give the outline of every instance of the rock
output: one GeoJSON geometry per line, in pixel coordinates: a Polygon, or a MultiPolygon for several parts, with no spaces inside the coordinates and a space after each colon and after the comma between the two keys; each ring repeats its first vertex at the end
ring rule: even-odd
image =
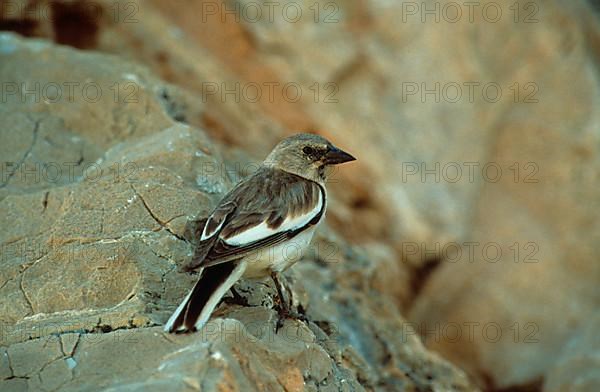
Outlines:
{"type": "MultiPolygon", "coordinates": [[[[61,81],[98,82],[105,94],[94,104],[83,99],[57,105],[51,87],[46,102],[29,102],[27,111],[18,105],[23,93],[10,93],[0,109],[4,125],[20,137],[2,137],[0,155],[10,162],[61,162],[62,169],[93,166],[87,174],[81,170],[52,182],[17,173],[0,190],[0,211],[11,224],[11,230],[0,235],[7,256],[0,279],[0,295],[12,304],[0,313],[8,325],[30,322],[35,311],[55,311],[63,302],[81,310],[89,302],[89,315],[75,317],[72,328],[91,330],[160,324],[194,278],[176,274],[175,267],[187,257],[185,226],[203,215],[230,185],[249,173],[280,137],[297,130],[318,131],[360,157],[351,169],[336,171],[329,186],[331,202],[326,225],[308,258],[331,268],[331,282],[353,282],[346,290],[384,297],[407,317],[400,327],[410,335],[419,334],[427,346],[465,369],[482,388],[569,388],[555,372],[568,343],[584,332],[599,300],[597,189],[598,89],[596,84],[598,23],[590,3],[503,1],[475,7],[473,20],[463,3],[459,21],[447,21],[449,14],[423,15],[423,4],[374,0],[356,2],[294,1],[305,16],[292,23],[279,5],[271,21],[263,7],[263,17],[251,21],[240,10],[249,11],[257,2],[242,0],[230,3],[192,2],[182,6],[162,1],[130,2],[22,1],[17,11],[3,12],[4,26],[19,33],[94,52],[85,55],[30,39],[26,49],[11,36],[3,36],[0,75],[18,87],[40,75],[42,83],[61,81]],[[93,279],[111,293],[90,296],[84,287],[69,286],[75,294],[69,298],[46,298],[59,288],[35,260],[64,259],[65,244],[79,255],[93,248],[94,259],[135,252],[133,265],[110,264],[109,271],[130,274],[124,281],[93,279]],[[124,219],[103,214],[136,196],[124,219]],[[40,68],[32,59],[34,50],[55,60],[40,68]],[[483,7],[502,9],[499,21],[490,21],[483,7]],[[262,97],[254,101],[244,87],[262,86],[262,97]],[[304,94],[296,101],[283,87],[290,84],[304,94]],[[110,172],[91,182],[97,165],[110,172]],[[97,190],[110,195],[97,209],[97,190]],[[96,52],[113,54],[133,62],[129,63],[96,52]],[[68,79],[64,74],[66,60],[72,65],[68,79]],[[46,10],[51,17],[40,17],[36,10],[46,10]],[[130,183],[131,176],[150,189],[130,183]],[[496,99],[492,94],[498,86],[503,93],[496,99]],[[477,83],[471,96],[468,83],[477,83]],[[275,86],[271,100],[267,85],[275,86]],[[134,64],[143,63],[152,73],[134,64]]],[[[61,329],[63,313],[51,313],[8,334],[10,344],[61,329]]],[[[361,382],[375,384],[367,354],[353,346],[343,354],[361,382]]],[[[250,303],[271,307],[269,287],[244,283],[250,303]]],[[[300,278],[293,281],[299,303],[316,303],[300,278]]],[[[92,272],[96,266],[80,263],[65,270],[92,272]]],[[[456,3],[447,1],[432,5],[449,12],[456,3]]],[[[296,370],[285,370],[283,380],[296,380],[296,370]]],[[[245,315],[253,320],[265,316],[258,312],[245,315]]]]}
{"type": "Polygon", "coordinates": [[[594,391],[600,389],[600,359],[597,354],[600,349],[600,339],[597,332],[599,326],[600,318],[596,313],[580,331],[576,331],[553,366],[547,372],[548,376],[545,380],[544,385],[544,390],[553,392],[558,391],[565,391],[573,389],[580,391],[594,391]]]}
{"type": "Polygon", "coordinates": [[[511,104],[494,128],[493,150],[485,159],[506,170],[497,182],[485,181],[469,211],[471,226],[467,235],[456,242],[462,246],[462,256],[453,261],[442,256],[414,302],[407,318],[429,330],[454,324],[461,326],[462,338],[456,340],[453,335],[427,338],[427,345],[479,378],[481,384],[488,383],[500,388],[515,386],[539,385],[548,377],[567,342],[583,328],[598,307],[600,267],[594,255],[600,250],[598,225],[589,224],[596,219],[600,194],[589,180],[599,168],[590,140],[598,140],[600,117],[591,104],[600,97],[593,71],[595,60],[589,56],[583,26],[578,22],[585,10],[568,8],[549,2],[540,14],[539,23],[527,27],[532,44],[526,50],[497,32],[498,43],[489,43],[496,48],[506,40],[504,52],[522,53],[523,68],[517,72],[507,62],[507,74],[535,81],[539,87],[538,103],[511,104]],[[555,94],[561,91],[578,91],[568,105],[555,94]],[[466,323],[479,323],[476,334],[469,338],[466,323]],[[563,28],[557,29],[552,21],[564,20],[563,28]],[[467,241],[472,242],[473,257],[469,255],[467,241]],[[573,77],[565,78],[565,73],[574,73],[573,77]]]}
{"type": "Polygon", "coordinates": [[[400,333],[404,322],[392,299],[381,296],[369,281],[390,282],[381,274],[391,256],[384,246],[373,260],[325,226],[305,260],[288,274],[296,305],[308,315],[309,323],[289,319],[278,331],[271,283],[243,281],[236,286],[249,303],[248,307],[222,302],[205,328],[193,335],[169,335],[162,332],[162,326],[196,278],[178,270],[191,256],[190,231],[253,162],[253,158],[213,141],[203,129],[179,121],[172,108],[190,107],[193,96],[159,80],[143,68],[108,55],[80,51],[34,39],[22,39],[6,32],[0,35],[0,77],[5,80],[40,84],[40,95],[47,84],[84,80],[95,83],[101,91],[109,91],[114,82],[136,80],[136,100],[126,104],[104,94],[100,100],[78,99],[71,101],[25,98],[16,92],[0,110],[11,126],[3,128],[0,145],[7,159],[0,196],[0,224],[10,229],[0,233],[3,259],[0,286],[0,390],[186,390],[190,389],[243,391],[254,390],[431,390],[435,389],[474,390],[464,373],[425,349],[415,334],[400,333]],[[51,166],[67,169],[59,181],[44,171],[51,166]]]}
{"type": "MultiPolygon", "coordinates": [[[[2,107],[3,117],[24,127],[22,132],[14,133],[18,128],[3,128],[3,140],[16,140],[21,152],[5,151],[10,160],[4,163],[1,208],[5,227],[11,222],[12,229],[2,233],[4,264],[0,291],[7,300],[2,302],[2,322],[10,325],[2,335],[2,344],[69,330],[93,330],[107,324],[112,327],[150,324],[149,298],[160,301],[178,261],[186,258],[191,249],[181,236],[190,214],[207,212],[213,199],[230,185],[224,177],[202,172],[203,166],[218,167],[222,162],[213,144],[201,133],[171,119],[162,105],[162,94],[174,88],[156,80],[144,69],[104,55],[85,54],[39,41],[22,42],[12,35],[3,34],[0,39],[2,58],[2,79],[31,89],[31,95],[11,95],[2,107]],[[69,98],[58,91],[49,103],[43,86],[64,86],[68,83],[93,83],[101,93],[98,100],[74,92],[69,98]],[[135,100],[124,105],[111,97],[111,87],[128,78],[135,78],[137,85],[135,100]],[[49,64],[42,67],[35,61],[41,57],[49,64]],[[80,317],[64,318],[77,310],[80,317]],[[199,174],[205,182],[199,186],[196,181],[199,174]]],[[[175,290],[174,295],[181,295],[184,290],[175,290]]]]}

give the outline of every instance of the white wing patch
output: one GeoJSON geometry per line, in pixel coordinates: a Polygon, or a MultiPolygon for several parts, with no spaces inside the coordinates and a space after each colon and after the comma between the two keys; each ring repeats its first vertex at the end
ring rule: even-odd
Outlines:
{"type": "Polygon", "coordinates": [[[256,226],[251,227],[247,230],[223,240],[227,245],[238,246],[245,245],[268,237],[272,235],[302,227],[312,220],[321,210],[323,205],[323,196],[321,191],[319,191],[317,204],[312,210],[304,214],[291,218],[289,217],[285,219],[279,227],[275,229],[268,227],[267,223],[263,222],[256,226]]]}
{"type": "Polygon", "coordinates": [[[200,240],[203,241],[208,238],[209,238],[219,231],[223,225],[225,223],[226,219],[222,219],[221,223],[211,232],[207,232],[208,228],[209,222],[211,222],[213,216],[212,214],[206,222],[200,240]]]}

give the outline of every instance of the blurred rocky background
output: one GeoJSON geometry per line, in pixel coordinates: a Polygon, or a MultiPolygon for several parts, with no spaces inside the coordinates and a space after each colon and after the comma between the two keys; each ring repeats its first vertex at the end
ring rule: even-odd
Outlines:
{"type": "Polygon", "coordinates": [[[600,391],[600,186],[600,83],[599,76],[600,32],[595,4],[582,1],[486,1],[476,2],[360,0],[220,1],[14,0],[0,3],[0,390],[223,391],[459,391],[600,391]],[[279,139],[300,130],[322,134],[360,158],[332,175],[328,219],[305,258],[286,275],[310,323],[288,320],[278,332],[270,282],[242,282],[237,286],[252,306],[223,303],[203,332],[186,336],[165,335],[161,327],[195,279],[176,268],[190,258],[189,226],[196,219],[201,219],[234,183],[252,170],[279,139]]]}

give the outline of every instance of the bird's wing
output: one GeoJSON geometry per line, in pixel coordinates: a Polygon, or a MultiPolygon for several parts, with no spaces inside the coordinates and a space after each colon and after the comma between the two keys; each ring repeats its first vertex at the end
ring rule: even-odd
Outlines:
{"type": "Polygon", "coordinates": [[[199,245],[191,262],[186,266],[187,270],[214,265],[241,258],[259,250],[286,241],[319,221],[325,209],[325,194],[323,188],[317,183],[277,169],[262,168],[246,180],[240,183],[226,195],[208,219],[202,231],[199,245]]]}

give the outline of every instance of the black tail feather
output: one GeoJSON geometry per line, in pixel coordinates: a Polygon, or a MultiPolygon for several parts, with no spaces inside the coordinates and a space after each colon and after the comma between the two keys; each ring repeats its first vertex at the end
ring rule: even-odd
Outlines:
{"type": "MultiPolygon", "coordinates": [[[[218,295],[222,297],[234,282],[226,287],[223,286],[236,268],[237,262],[229,262],[205,268],[204,268],[198,280],[184,301],[184,304],[178,308],[166,325],[165,330],[169,332],[183,332],[194,331],[199,317],[213,296],[218,295]]],[[[211,305],[215,308],[220,298],[211,301],[211,305]]]]}

